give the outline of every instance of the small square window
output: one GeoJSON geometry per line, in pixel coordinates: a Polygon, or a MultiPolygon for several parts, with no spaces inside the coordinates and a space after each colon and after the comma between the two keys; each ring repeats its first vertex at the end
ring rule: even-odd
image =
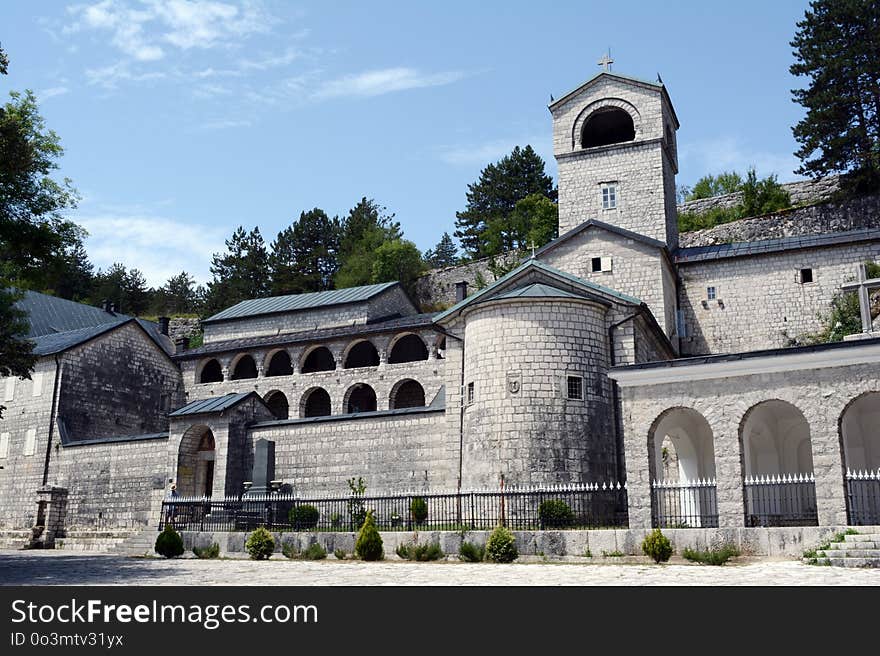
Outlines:
{"type": "Polygon", "coordinates": [[[707,287],[707,299],[710,300],[715,300],[717,295],[717,291],[715,286],[711,286],[707,287]]]}
{"type": "Polygon", "coordinates": [[[595,257],[591,259],[591,272],[602,272],[602,257],[595,257]]]}
{"type": "Polygon", "coordinates": [[[602,186],[602,205],[603,209],[615,209],[617,206],[617,189],[615,184],[607,184],[602,186]]]}
{"type": "Polygon", "coordinates": [[[583,379],[579,376],[567,376],[567,398],[571,400],[583,400],[583,379]]]}
{"type": "Polygon", "coordinates": [[[474,403],[474,382],[467,383],[467,394],[466,396],[468,405],[474,403]]]}
{"type": "Polygon", "coordinates": [[[813,272],[812,268],[804,268],[800,269],[799,276],[799,281],[801,284],[808,283],[812,283],[814,280],[813,272]]]}

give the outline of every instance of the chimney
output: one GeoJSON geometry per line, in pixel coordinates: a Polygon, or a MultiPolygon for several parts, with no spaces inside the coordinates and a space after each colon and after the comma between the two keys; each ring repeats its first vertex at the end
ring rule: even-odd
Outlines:
{"type": "Polygon", "coordinates": [[[117,307],[116,303],[111,303],[109,307],[109,312],[115,314],[117,311],[117,307]]]}
{"type": "Polygon", "coordinates": [[[456,302],[461,302],[467,297],[468,293],[468,281],[460,281],[455,283],[456,295],[456,302]]]}
{"type": "Polygon", "coordinates": [[[180,336],[174,340],[175,349],[175,353],[180,353],[188,349],[189,341],[188,337],[184,336],[180,336]]]}
{"type": "Polygon", "coordinates": [[[102,302],[101,306],[102,310],[109,313],[111,311],[111,307],[109,299],[103,299],[102,302]]]}
{"type": "Polygon", "coordinates": [[[170,318],[166,316],[159,316],[158,319],[159,330],[162,335],[169,336],[169,330],[170,318]]]}

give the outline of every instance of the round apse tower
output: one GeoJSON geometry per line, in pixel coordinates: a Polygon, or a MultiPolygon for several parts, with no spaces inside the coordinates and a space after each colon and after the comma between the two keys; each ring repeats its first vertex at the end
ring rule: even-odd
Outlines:
{"type": "Polygon", "coordinates": [[[544,284],[532,284],[473,305],[462,312],[464,323],[464,402],[462,428],[462,488],[497,487],[502,474],[509,485],[538,485],[608,481],[614,470],[615,448],[610,387],[606,374],[609,364],[606,319],[609,304],[601,299],[587,298],[544,284]]]}

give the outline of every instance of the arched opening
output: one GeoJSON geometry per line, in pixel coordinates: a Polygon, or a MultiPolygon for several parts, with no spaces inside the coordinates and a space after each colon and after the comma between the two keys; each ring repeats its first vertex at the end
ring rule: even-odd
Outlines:
{"type": "Polygon", "coordinates": [[[365,340],[358,342],[349,349],[344,362],[344,369],[364,367],[378,366],[379,362],[379,355],[374,345],[368,341],[365,340]]]}
{"type": "Polygon", "coordinates": [[[309,373],[325,371],[332,371],[336,369],[336,364],[333,356],[329,349],[325,347],[316,347],[308,352],[302,363],[301,369],[301,373],[309,373]]]}
{"type": "Polygon", "coordinates": [[[345,412],[349,414],[377,411],[377,398],[375,392],[372,387],[366,384],[360,383],[353,386],[346,392],[344,402],[345,412]]]}
{"type": "Polygon", "coordinates": [[[266,376],[285,376],[293,374],[292,362],[289,353],[283,349],[273,354],[266,370],[266,376]]]}
{"type": "Polygon", "coordinates": [[[658,527],[689,526],[694,527],[718,527],[718,518],[715,476],[714,437],[708,421],[698,412],[690,408],[679,407],[666,410],[655,422],[649,434],[649,447],[652,460],[653,483],[652,508],[654,525],[658,527]]]}
{"type": "Polygon", "coordinates": [[[211,359],[201,367],[199,382],[202,383],[206,383],[223,382],[223,374],[221,364],[215,359],[211,359]]]}
{"type": "Polygon", "coordinates": [[[216,446],[213,432],[206,425],[198,425],[190,427],[184,434],[179,448],[176,485],[180,496],[211,497],[213,492],[214,476],[214,465],[216,457],[216,446]]]}
{"type": "Polygon", "coordinates": [[[303,418],[327,416],[331,416],[331,399],[328,393],[324,388],[316,387],[305,392],[301,400],[300,407],[300,416],[303,418]]]}
{"type": "Polygon", "coordinates": [[[423,341],[418,335],[412,334],[407,334],[394,342],[390,352],[388,362],[392,364],[420,361],[428,359],[428,351],[423,341]]]}
{"type": "Polygon", "coordinates": [[[446,343],[446,336],[441,336],[437,343],[437,355],[438,359],[445,359],[446,343]]]}
{"type": "Polygon", "coordinates": [[[414,380],[410,379],[405,379],[395,384],[390,394],[389,405],[390,409],[398,409],[425,406],[425,394],[424,389],[421,384],[414,380]]]}
{"type": "Polygon", "coordinates": [[[622,109],[614,107],[598,109],[586,121],[582,130],[581,147],[586,148],[595,147],[630,141],[635,138],[635,130],[633,120],[629,113],[622,109]]]}
{"type": "Polygon", "coordinates": [[[847,507],[849,525],[880,525],[880,392],[874,391],[863,394],[850,402],[843,412],[840,419],[840,433],[846,477],[847,507]]]}
{"type": "Polygon", "coordinates": [[[755,405],[747,411],[740,426],[747,526],[784,526],[817,525],[817,519],[812,455],[809,424],[801,411],[790,403],[780,400],[768,400],[755,405]]]}
{"type": "Polygon", "coordinates": [[[264,400],[274,416],[278,419],[289,419],[289,403],[287,398],[283,392],[275,390],[270,392],[265,396],[264,400]]]}
{"type": "Polygon", "coordinates": [[[256,364],[252,356],[246,354],[239,358],[234,367],[231,380],[252,379],[257,377],[257,369],[256,364]]]}

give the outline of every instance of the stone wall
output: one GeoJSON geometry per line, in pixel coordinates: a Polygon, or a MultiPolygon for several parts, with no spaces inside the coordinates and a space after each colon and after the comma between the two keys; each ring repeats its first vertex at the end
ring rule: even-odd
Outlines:
{"type": "Polygon", "coordinates": [[[172,317],[169,324],[169,339],[173,342],[180,338],[184,337],[189,338],[201,332],[201,320],[197,318],[183,317],[172,317]]]}
{"type": "Polygon", "coordinates": [[[679,265],[681,282],[679,304],[686,320],[687,334],[681,341],[682,354],[689,355],[737,352],[786,346],[792,338],[821,329],[833,299],[844,282],[855,278],[858,263],[880,259],[880,242],[863,242],[820,248],[788,251],[745,257],[714,260],[679,265]],[[801,284],[797,280],[801,268],[813,268],[813,282],[801,284]],[[708,286],[715,286],[717,298],[711,301],[706,298],[708,286]]]}
{"type": "MultiPolygon", "coordinates": [[[[415,286],[417,299],[424,311],[440,311],[456,304],[456,283],[463,281],[468,283],[468,295],[495,281],[496,277],[490,270],[491,258],[483,258],[463,264],[431,270],[418,279],[415,286]]],[[[514,264],[526,255],[518,252],[511,252],[496,259],[499,263],[509,266],[514,264]]]]}
{"type": "Polygon", "coordinates": [[[422,408],[388,414],[366,414],[362,416],[342,418],[316,418],[308,420],[281,422],[264,422],[253,425],[248,432],[251,440],[267,439],[275,441],[275,478],[291,484],[304,494],[314,493],[349,494],[347,479],[363,476],[367,484],[367,494],[408,490],[450,489],[456,486],[458,471],[458,442],[446,441],[444,411],[422,408]]]}
{"type": "Polygon", "coordinates": [[[788,237],[841,232],[865,229],[880,228],[880,194],[853,198],[844,201],[823,203],[806,207],[786,210],[760,217],[739,220],[702,230],[680,234],[680,248],[741,242],[756,241],[788,237]]]}
{"type": "MultiPolygon", "coordinates": [[[[789,193],[793,206],[823,202],[839,189],[840,176],[829,176],[816,180],[805,180],[781,184],[789,193]]],[[[736,193],[690,201],[678,205],[676,210],[680,213],[691,213],[702,214],[717,208],[728,208],[738,204],[742,201],[742,192],[734,192],[736,193]]]]}

